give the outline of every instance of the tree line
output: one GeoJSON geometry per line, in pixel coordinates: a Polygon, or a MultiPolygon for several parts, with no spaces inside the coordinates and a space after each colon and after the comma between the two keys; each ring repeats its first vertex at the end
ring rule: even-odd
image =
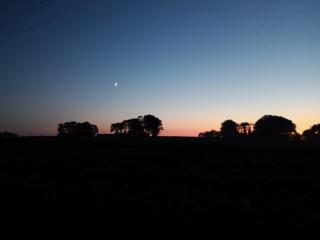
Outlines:
{"type": "MultiPolygon", "coordinates": [[[[281,116],[265,115],[256,121],[255,123],[245,122],[238,123],[230,119],[225,121],[221,124],[220,131],[212,130],[199,133],[199,138],[227,139],[257,137],[268,138],[312,140],[320,140],[320,123],[315,125],[304,131],[301,136],[296,130],[296,125],[290,120],[281,116]]],[[[138,117],[111,124],[109,132],[122,136],[157,137],[164,128],[162,122],[158,117],[149,114],[147,115],[138,117]]],[[[97,126],[88,122],[78,122],[72,121],[58,124],[58,128],[57,129],[59,137],[94,137],[98,135],[99,131],[97,126]]],[[[10,132],[0,132],[0,139],[11,139],[19,137],[15,134],[10,132]]]]}
{"type": "MultiPolygon", "coordinates": [[[[150,115],[140,116],[132,119],[124,120],[121,122],[111,124],[110,128],[110,132],[116,135],[131,136],[144,136],[157,137],[163,129],[162,121],[158,118],[154,116],[149,114],[150,115]]],[[[93,137],[98,135],[98,127],[95,125],[88,122],[82,122],[84,123],[72,121],[72,122],[59,123],[58,128],[58,137],[93,137]]]]}
{"type": "MultiPolygon", "coordinates": [[[[267,138],[290,139],[315,140],[320,140],[320,124],[315,124],[309,129],[304,131],[301,136],[296,130],[296,125],[290,120],[281,116],[269,115],[265,115],[256,121],[255,123],[245,122],[238,123],[230,119],[223,122],[219,131],[215,130],[212,130],[200,133],[198,136],[202,138],[225,139],[236,139],[254,137],[267,138]]],[[[110,132],[116,135],[127,136],[136,136],[157,137],[164,128],[161,120],[155,116],[148,114],[150,115],[141,116],[134,118],[111,124],[110,128],[110,132]]],[[[96,125],[93,125],[87,122],[81,123],[69,122],[58,125],[58,136],[96,136],[98,133],[98,129],[96,125]]]]}
{"type": "Polygon", "coordinates": [[[225,139],[236,138],[261,137],[266,138],[292,139],[313,140],[320,140],[320,124],[315,124],[309,129],[304,131],[302,135],[298,134],[296,130],[296,125],[290,120],[281,116],[265,115],[259,119],[254,123],[245,122],[237,123],[230,119],[222,122],[221,126],[220,131],[212,130],[200,133],[199,132],[199,137],[206,138],[223,138],[225,139]]]}

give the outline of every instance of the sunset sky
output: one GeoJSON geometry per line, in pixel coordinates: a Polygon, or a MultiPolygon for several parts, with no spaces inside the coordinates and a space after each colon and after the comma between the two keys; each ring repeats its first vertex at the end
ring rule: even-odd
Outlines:
{"type": "Polygon", "coordinates": [[[88,121],[97,125],[101,133],[108,133],[111,123],[151,113],[162,120],[165,130],[162,135],[196,136],[202,131],[220,128],[220,123],[227,119],[254,122],[265,114],[279,115],[289,118],[296,124],[299,132],[320,121],[320,0],[223,0],[219,1],[187,0],[110,1],[96,0],[3,0],[0,4],[0,131],[11,131],[23,135],[56,135],[57,124],[66,121],[88,121]]]}

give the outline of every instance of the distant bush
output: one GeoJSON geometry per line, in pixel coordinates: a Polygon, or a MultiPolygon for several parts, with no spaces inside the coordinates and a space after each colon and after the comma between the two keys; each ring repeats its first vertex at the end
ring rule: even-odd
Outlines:
{"type": "Polygon", "coordinates": [[[58,136],[61,137],[93,137],[97,135],[98,133],[98,129],[96,125],[91,124],[88,122],[83,122],[83,123],[71,121],[72,122],[67,122],[59,124],[58,127],[58,136]]]}
{"type": "Polygon", "coordinates": [[[2,132],[4,133],[0,133],[0,139],[14,139],[18,138],[18,135],[14,133],[10,132],[2,132]]]}
{"type": "Polygon", "coordinates": [[[216,138],[221,138],[221,133],[219,131],[211,130],[212,131],[208,131],[200,133],[199,134],[198,136],[201,138],[213,138],[218,139],[216,138]]]}

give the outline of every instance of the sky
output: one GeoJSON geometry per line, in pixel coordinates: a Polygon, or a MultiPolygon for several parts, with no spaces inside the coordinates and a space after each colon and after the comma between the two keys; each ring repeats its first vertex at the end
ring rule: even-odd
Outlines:
{"type": "Polygon", "coordinates": [[[222,121],[232,119],[237,122],[254,122],[265,114],[280,115],[290,119],[296,124],[299,133],[320,121],[320,0],[223,0],[219,1],[191,0],[106,1],[100,0],[2,0],[0,4],[0,131],[10,131],[23,135],[56,135],[58,123],[69,121],[88,121],[98,126],[100,133],[109,133],[111,123],[151,113],[162,120],[165,129],[161,135],[174,136],[197,136],[199,132],[214,129],[218,130],[222,121]]]}

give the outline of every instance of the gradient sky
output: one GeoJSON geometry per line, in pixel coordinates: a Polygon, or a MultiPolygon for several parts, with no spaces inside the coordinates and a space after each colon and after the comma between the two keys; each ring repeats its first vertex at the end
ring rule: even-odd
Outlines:
{"type": "Polygon", "coordinates": [[[147,114],[154,114],[162,120],[165,130],[162,135],[184,135],[193,136],[204,130],[219,129],[221,121],[229,119],[254,122],[264,114],[282,115],[296,122],[299,132],[320,121],[320,1],[314,0],[233,0],[210,1],[194,0],[133,1],[73,0],[2,0],[0,4],[0,131],[8,130],[23,135],[56,135],[57,124],[66,121],[88,121],[97,124],[101,133],[107,133],[111,123],[147,114]]]}

